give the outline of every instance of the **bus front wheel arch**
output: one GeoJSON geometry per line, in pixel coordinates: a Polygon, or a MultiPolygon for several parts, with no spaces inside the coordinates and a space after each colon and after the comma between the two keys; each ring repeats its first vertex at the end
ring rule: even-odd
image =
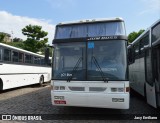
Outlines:
{"type": "Polygon", "coordinates": [[[3,82],[1,78],[0,79],[0,91],[4,90],[3,89],[3,82]]]}

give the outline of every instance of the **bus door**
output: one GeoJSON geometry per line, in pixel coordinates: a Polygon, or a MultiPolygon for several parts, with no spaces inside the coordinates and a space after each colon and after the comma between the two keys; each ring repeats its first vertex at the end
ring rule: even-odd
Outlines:
{"type": "Polygon", "coordinates": [[[160,44],[158,47],[154,48],[153,53],[153,69],[154,77],[155,81],[156,91],[157,105],[160,106],[160,44]]]}
{"type": "Polygon", "coordinates": [[[151,48],[150,50],[149,48],[145,50],[145,72],[146,86],[145,84],[146,90],[146,95],[147,103],[151,105],[156,108],[157,107],[156,100],[155,85],[155,80],[153,78],[153,71],[152,67],[153,69],[152,62],[153,62],[152,59],[152,53],[151,48]]]}

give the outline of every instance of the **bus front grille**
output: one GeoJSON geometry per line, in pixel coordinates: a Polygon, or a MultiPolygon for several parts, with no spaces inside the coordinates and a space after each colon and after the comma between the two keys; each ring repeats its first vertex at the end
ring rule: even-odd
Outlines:
{"type": "Polygon", "coordinates": [[[106,90],[108,88],[104,87],[89,87],[89,91],[100,92],[102,92],[106,90]]]}
{"type": "Polygon", "coordinates": [[[85,91],[85,88],[83,87],[67,87],[72,91],[85,91]]]}

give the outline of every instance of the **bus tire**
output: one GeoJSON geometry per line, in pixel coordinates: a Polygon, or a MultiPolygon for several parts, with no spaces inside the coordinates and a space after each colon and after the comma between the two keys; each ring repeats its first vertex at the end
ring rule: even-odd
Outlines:
{"type": "Polygon", "coordinates": [[[3,82],[1,78],[0,80],[0,91],[4,90],[3,89],[3,82]]]}
{"type": "Polygon", "coordinates": [[[40,86],[42,86],[44,83],[44,76],[42,74],[39,81],[40,86]]]}

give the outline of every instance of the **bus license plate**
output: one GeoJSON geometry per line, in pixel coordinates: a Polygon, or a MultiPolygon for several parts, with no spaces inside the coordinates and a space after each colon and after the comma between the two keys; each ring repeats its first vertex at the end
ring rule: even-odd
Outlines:
{"type": "Polygon", "coordinates": [[[66,104],[66,101],[62,100],[54,100],[54,103],[57,104],[66,104]]]}

